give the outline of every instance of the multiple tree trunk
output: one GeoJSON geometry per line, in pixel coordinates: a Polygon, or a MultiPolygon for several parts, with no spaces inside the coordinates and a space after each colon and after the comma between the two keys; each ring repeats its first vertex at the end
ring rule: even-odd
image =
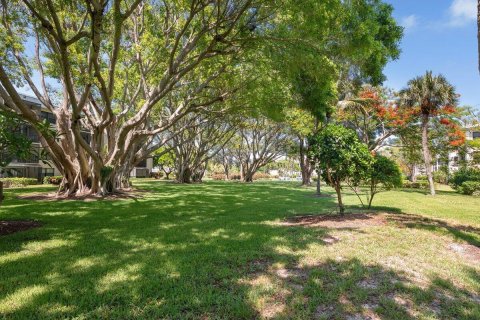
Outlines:
{"type": "Polygon", "coordinates": [[[262,167],[286,154],[286,150],[288,142],[287,135],[284,130],[284,125],[281,123],[276,123],[262,117],[262,118],[248,120],[241,127],[238,132],[237,138],[233,140],[235,145],[231,148],[240,166],[241,179],[245,182],[253,182],[254,174],[262,167]]]}
{"type": "Polygon", "coordinates": [[[81,17],[69,11],[70,6],[48,1],[49,5],[24,0],[23,4],[15,2],[5,2],[5,12],[19,13],[15,20],[3,15],[1,19],[2,26],[15,42],[23,43],[21,20],[36,40],[34,63],[40,78],[40,88],[32,79],[27,55],[20,51],[21,45],[12,45],[8,52],[12,60],[0,60],[0,108],[18,113],[30,124],[40,137],[40,142],[49,154],[52,162],[64,176],[59,191],[68,195],[111,192],[128,184],[128,173],[134,163],[145,158],[148,152],[162,146],[158,137],[164,135],[178,121],[188,114],[199,112],[225,100],[235,89],[214,85],[220,78],[229,73],[230,60],[242,50],[235,40],[250,36],[239,31],[250,12],[252,1],[241,1],[230,7],[222,1],[191,1],[190,6],[185,8],[172,2],[163,2],[161,6],[144,1],[133,1],[127,5],[119,0],[78,2],[79,7],[85,6],[81,17]],[[45,108],[56,115],[55,131],[46,128],[38,113],[34,112],[19,95],[12,82],[21,77],[45,108]],[[53,90],[45,84],[52,71],[44,69],[46,60],[59,69],[53,72],[61,85],[53,90]],[[62,98],[60,102],[53,100],[56,94],[62,98]],[[172,111],[165,113],[167,104],[172,111]]]}
{"type": "MultiPolygon", "coordinates": [[[[235,133],[234,127],[227,121],[213,117],[200,116],[190,115],[178,122],[175,126],[182,125],[186,127],[180,134],[175,134],[169,143],[175,156],[176,178],[179,183],[201,182],[207,167],[209,160],[217,155],[231,139],[235,133]]],[[[178,130],[174,128],[174,131],[178,130]]]]}

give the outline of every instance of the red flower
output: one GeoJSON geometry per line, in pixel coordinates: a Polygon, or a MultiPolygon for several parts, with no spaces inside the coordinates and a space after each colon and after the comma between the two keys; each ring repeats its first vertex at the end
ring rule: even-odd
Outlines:
{"type": "Polygon", "coordinates": [[[451,124],[450,120],[446,118],[442,118],[441,120],[440,118],[440,123],[444,125],[449,125],[451,124]]]}

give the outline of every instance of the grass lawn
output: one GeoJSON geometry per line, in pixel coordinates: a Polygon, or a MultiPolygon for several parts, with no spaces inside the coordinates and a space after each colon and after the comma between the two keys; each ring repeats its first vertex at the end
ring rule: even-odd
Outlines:
{"type": "MultiPolygon", "coordinates": [[[[10,319],[60,318],[151,319],[243,319],[263,318],[308,319],[480,319],[480,254],[480,198],[463,196],[449,191],[442,191],[435,198],[414,190],[394,191],[380,194],[374,203],[376,211],[394,213],[383,217],[385,223],[344,227],[307,226],[285,223],[285,218],[300,215],[325,215],[335,211],[336,206],[334,197],[313,198],[313,188],[299,188],[295,183],[277,182],[260,182],[252,184],[209,182],[199,185],[180,185],[158,181],[138,180],[134,185],[144,191],[138,199],[92,201],[40,201],[16,199],[19,194],[52,191],[47,186],[7,190],[7,198],[0,210],[0,220],[17,219],[34,219],[42,222],[42,227],[0,237],[0,316],[10,319]]],[[[358,210],[358,201],[350,193],[345,200],[348,211],[358,210]]]]}

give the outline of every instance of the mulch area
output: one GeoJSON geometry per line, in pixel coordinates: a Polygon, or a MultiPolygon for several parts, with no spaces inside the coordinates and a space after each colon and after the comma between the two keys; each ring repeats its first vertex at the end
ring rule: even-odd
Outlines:
{"type": "Polygon", "coordinates": [[[340,228],[357,228],[387,225],[387,220],[384,214],[370,214],[360,213],[350,214],[346,213],[345,215],[307,215],[290,217],[285,220],[283,224],[290,226],[297,226],[324,227],[337,229],[340,228]]]}
{"type": "Polygon", "coordinates": [[[142,198],[142,193],[149,192],[145,190],[136,189],[132,191],[121,191],[110,194],[103,196],[88,194],[90,195],[75,195],[69,196],[63,195],[59,195],[56,193],[32,193],[18,196],[17,198],[23,200],[46,201],[73,200],[88,201],[107,200],[130,199],[138,199],[142,198]]]}
{"type": "Polygon", "coordinates": [[[21,231],[29,230],[30,229],[39,227],[42,225],[40,222],[31,220],[8,220],[4,221],[0,220],[0,235],[6,235],[21,231]]]}

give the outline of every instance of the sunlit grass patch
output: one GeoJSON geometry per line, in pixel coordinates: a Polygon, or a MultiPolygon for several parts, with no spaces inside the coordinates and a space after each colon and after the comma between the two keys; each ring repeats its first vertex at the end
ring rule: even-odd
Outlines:
{"type": "MultiPolygon", "coordinates": [[[[0,209],[0,219],[33,219],[43,222],[41,227],[0,237],[0,314],[9,318],[98,318],[121,319],[129,318],[212,319],[292,318],[301,319],[363,318],[400,319],[479,319],[480,265],[471,251],[480,246],[478,199],[444,191],[434,198],[404,189],[380,194],[371,213],[361,209],[355,196],[347,192],[345,199],[348,210],[382,219],[381,223],[369,223],[365,220],[347,225],[301,225],[285,223],[294,217],[333,214],[336,210],[335,197],[315,198],[313,188],[300,188],[294,183],[261,182],[250,184],[219,182],[185,185],[148,180],[136,180],[135,185],[144,191],[142,198],[99,201],[38,201],[15,199],[23,192],[31,192],[31,188],[7,190],[7,200],[0,209]]],[[[328,187],[323,192],[333,193],[328,187]]]]}

